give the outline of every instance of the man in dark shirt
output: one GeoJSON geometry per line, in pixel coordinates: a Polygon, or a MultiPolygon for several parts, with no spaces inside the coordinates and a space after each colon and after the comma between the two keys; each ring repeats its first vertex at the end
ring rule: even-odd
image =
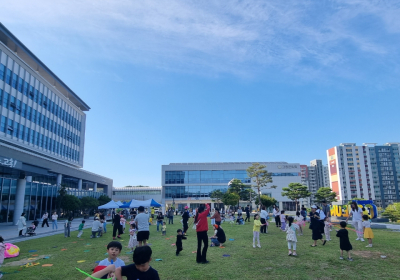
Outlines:
{"type": "Polygon", "coordinates": [[[122,226],[120,224],[120,214],[118,211],[118,213],[114,215],[113,224],[113,240],[115,240],[117,229],[118,231],[118,236],[116,237],[121,238],[120,235],[122,232],[122,226]]]}
{"type": "Polygon", "coordinates": [[[247,220],[250,222],[250,208],[248,204],[245,209],[246,215],[245,223],[247,220]]]}
{"type": "Polygon", "coordinates": [[[150,266],[149,264],[151,260],[152,251],[149,246],[142,246],[140,247],[136,247],[133,254],[133,259],[134,263],[127,266],[123,266],[116,269],[115,275],[118,280],[122,280],[122,276],[125,276],[127,280],[138,280],[136,279],[145,280],[158,280],[160,279],[157,271],[150,266]]]}
{"type": "Polygon", "coordinates": [[[187,239],[184,235],[183,237],[182,231],[183,230],[179,229],[177,231],[177,238],[175,246],[176,244],[176,256],[178,256],[180,252],[181,251],[183,250],[182,239],[187,239]]]}

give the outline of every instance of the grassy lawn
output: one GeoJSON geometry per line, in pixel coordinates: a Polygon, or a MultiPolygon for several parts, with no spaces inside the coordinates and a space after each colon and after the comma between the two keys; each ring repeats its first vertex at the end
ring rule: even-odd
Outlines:
{"type": "MultiPolygon", "coordinates": [[[[180,225],[176,218],[174,225],[167,225],[167,237],[173,236],[169,241],[156,231],[156,226],[151,227],[150,241],[153,252],[153,260],[151,264],[160,274],[161,279],[244,279],[293,279],[398,279],[400,264],[400,233],[387,230],[374,230],[374,248],[365,248],[367,242],[355,242],[356,236],[355,231],[350,231],[350,240],[353,246],[352,254],[354,261],[339,260],[339,240],[335,236],[335,231],[330,232],[332,240],[322,247],[319,242],[317,247],[311,248],[311,231],[306,228],[304,236],[299,236],[297,245],[298,257],[291,257],[287,256],[286,234],[280,231],[270,223],[269,233],[260,236],[262,248],[252,248],[252,223],[241,226],[226,224],[222,225],[228,238],[236,239],[226,243],[224,248],[209,247],[207,257],[210,263],[205,265],[196,263],[194,251],[197,245],[195,230],[189,229],[188,240],[183,241],[183,250],[180,256],[175,257],[175,248],[170,245],[175,242],[176,230],[180,225]],[[382,259],[380,255],[386,255],[387,259],[382,259]],[[223,257],[224,253],[231,257],[223,257]],[[156,263],[155,259],[163,259],[156,263]]],[[[95,261],[105,259],[106,247],[107,243],[111,241],[111,224],[102,238],[90,239],[89,229],[85,230],[81,240],[76,237],[77,232],[73,232],[71,238],[66,238],[61,234],[17,243],[22,252],[19,257],[5,260],[2,271],[6,273],[18,272],[4,275],[3,279],[55,280],[60,279],[85,279],[84,275],[75,270],[75,266],[89,273],[96,265],[95,261]],[[22,268],[17,265],[9,266],[12,262],[21,261],[25,263],[27,258],[32,258],[32,254],[38,254],[41,258],[37,260],[41,265],[26,268],[22,268]],[[53,267],[42,267],[43,264],[53,264],[53,267]],[[38,250],[30,254],[28,250],[38,250]],[[76,263],[82,259],[86,262],[76,263]],[[49,259],[42,258],[49,255],[49,259]]],[[[128,235],[124,234],[121,242],[124,247],[120,257],[128,264],[132,262],[132,255],[127,253],[128,235]]],[[[210,229],[209,235],[213,234],[210,229]]]]}

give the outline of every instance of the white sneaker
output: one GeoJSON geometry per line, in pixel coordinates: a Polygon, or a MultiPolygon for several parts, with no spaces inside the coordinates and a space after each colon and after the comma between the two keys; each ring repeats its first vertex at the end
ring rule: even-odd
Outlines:
{"type": "Polygon", "coordinates": [[[365,247],[372,247],[372,244],[369,244],[365,247]]]}
{"type": "Polygon", "coordinates": [[[357,238],[356,241],[360,240],[360,238],[357,238]]]}
{"type": "Polygon", "coordinates": [[[261,248],[260,244],[258,244],[257,247],[260,248],[261,248]]]}
{"type": "Polygon", "coordinates": [[[256,247],[253,243],[253,248],[257,248],[256,247]]]}
{"type": "Polygon", "coordinates": [[[361,242],[362,242],[366,241],[362,238],[361,237],[361,242]]]}

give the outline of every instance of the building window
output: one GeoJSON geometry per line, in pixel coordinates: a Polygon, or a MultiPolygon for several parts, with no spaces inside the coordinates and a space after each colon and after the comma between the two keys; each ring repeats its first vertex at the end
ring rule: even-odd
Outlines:
{"type": "Polygon", "coordinates": [[[6,118],[5,116],[1,116],[1,121],[0,128],[1,132],[5,133],[6,131],[6,118]]]}

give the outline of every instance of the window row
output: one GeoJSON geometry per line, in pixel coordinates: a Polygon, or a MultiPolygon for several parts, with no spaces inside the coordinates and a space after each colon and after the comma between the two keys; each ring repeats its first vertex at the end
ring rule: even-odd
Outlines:
{"type": "MultiPolygon", "coordinates": [[[[49,98],[42,93],[31,85],[21,77],[14,73],[8,68],[4,65],[0,63],[0,80],[4,81],[12,87],[26,96],[65,122],[79,131],[81,131],[81,122],[66,111],[49,98]]],[[[35,79],[34,77],[31,78],[35,79]]]]}
{"type": "Polygon", "coordinates": [[[220,191],[225,192],[227,191],[227,187],[223,186],[167,186],[169,187],[165,187],[165,197],[168,198],[192,198],[209,197],[211,192],[215,190],[222,190],[220,191]]]}
{"type": "Polygon", "coordinates": [[[80,137],[66,128],[42,114],[13,96],[5,92],[0,89],[0,105],[9,110],[16,113],[49,131],[76,145],[80,146],[80,137]]]}
{"type": "Polygon", "coordinates": [[[0,131],[12,136],[18,139],[25,141],[42,148],[46,150],[67,158],[74,161],[79,161],[79,152],[53,139],[25,126],[3,116],[1,116],[0,127],[0,131]]]}

